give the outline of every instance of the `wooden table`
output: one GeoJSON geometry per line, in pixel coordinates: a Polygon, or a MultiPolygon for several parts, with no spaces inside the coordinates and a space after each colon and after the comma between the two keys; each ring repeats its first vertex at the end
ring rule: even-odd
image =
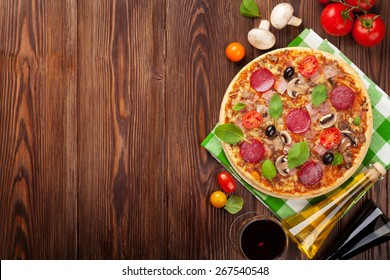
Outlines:
{"type": "MultiPolygon", "coordinates": [[[[243,65],[264,52],[252,49],[246,38],[248,30],[259,24],[260,19],[244,18],[239,13],[240,0],[221,1],[203,0],[184,1],[180,0],[143,1],[63,0],[54,1],[0,0],[0,259],[241,259],[240,255],[229,245],[228,229],[235,216],[209,205],[209,195],[218,188],[215,175],[224,169],[199,145],[217,121],[220,102],[228,84],[243,65]],[[226,45],[233,41],[242,42],[248,52],[243,62],[233,63],[227,60],[224,53],[226,45]]],[[[390,36],[388,28],[385,40],[379,46],[369,49],[358,46],[349,35],[342,38],[328,36],[321,27],[319,19],[323,6],[316,1],[291,1],[303,23],[299,28],[289,27],[279,31],[273,29],[277,39],[275,48],[284,47],[305,28],[309,27],[338,47],[385,91],[389,93],[390,36]]],[[[372,198],[389,217],[389,175],[371,190],[337,225],[322,248],[328,248],[337,238],[337,234],[349,224],[367,199],[372,198]]],[[[244,211],[270,212],[240,185],[236,193],[245,199],[244,211]]],[[[390,259],[390,242],[355,257],[359,259],[390,259]]],[[[379,12],[386,23],[390,22],[390,1],[378,0],[374,11],[379,12]]],[[[256,1],[264,18],[269,18],[271,8],[281,1],[256,1]]],[[[299,250],[291,244],[287,259],[305,259],[299,250]]]]}

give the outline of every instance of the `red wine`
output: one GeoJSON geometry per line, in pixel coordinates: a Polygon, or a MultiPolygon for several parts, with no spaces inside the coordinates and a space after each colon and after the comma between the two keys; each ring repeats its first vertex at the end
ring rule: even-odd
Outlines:
{"type": "Polygon", "coordinates": [[[249,223],[242,231],[240,243],[242,253],[249,259],[256,260],[265,260],[276,259],[283,255],[285,249],[287,245],[287,238],[283,229],[280,225],[275,222],[271,220],[265,219],[258,219],[260,220],[255,220],[249,223]]]}

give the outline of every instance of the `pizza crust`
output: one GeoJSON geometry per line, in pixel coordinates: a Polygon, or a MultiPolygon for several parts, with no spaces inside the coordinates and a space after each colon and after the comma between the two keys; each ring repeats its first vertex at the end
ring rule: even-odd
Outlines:
{"type": "Polygon", "coordinates": [[[305,52],[305,55],[310,55],[316,53],[320,53],[329,60],[337,60],[340,68],[347,73],[352,76],[354,81],[362,91],[366,98],[366,102],[368,103],[368,109],[366,117],[367,128],[365,132],[366,140],[359,153],[356,157],[351,168],[350,168],[330,186],[307,191],[304,193],[286,193],[280,192],[270,187],[265,186],[254,180],[252,175],[238,166],[234,158],[234,154],[232,150],[232,146],[222,142],[222,146],[229,161],[236,172],[249,184],[256,189],[268,195],[284,199],[299,199],[316,197],[332,191],[338,187],[354,174],[362,162],[368,150],[371,139],[372,124],[373,120],[370,99],[367,91],[362,81],[357,73],[342,59],[333,55],[322,51],[307,48],[297,47],[292,48],[287,48],[277,49],[262,55],[253,60],[241,69],[240,71],[230,83],[227,89],[221,104],[221,108],[219,116],[219,123],[221,124],[225,123],[226,113],[225,109],[226,105],[229,100],[229,94],[232,90],[233,86],[239,78],[241,74],[248,69],[255,63],[263,59],[270,54],[275,55],[286,50],[296,50],[301,52],[305,52]]]}

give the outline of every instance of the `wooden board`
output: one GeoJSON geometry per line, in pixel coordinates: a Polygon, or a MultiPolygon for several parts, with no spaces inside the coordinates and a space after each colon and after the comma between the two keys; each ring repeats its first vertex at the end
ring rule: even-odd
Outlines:
{"type": "Polygon", "coordinates": [[[77,123],[76,115],[77,81],[77,1],[34,1],[1,1],[0,10],[1,25],[0,30],[0,157],[0,212],[1,222],[0,239],[0,259],[76,259],[77,237],[77,123]]]}

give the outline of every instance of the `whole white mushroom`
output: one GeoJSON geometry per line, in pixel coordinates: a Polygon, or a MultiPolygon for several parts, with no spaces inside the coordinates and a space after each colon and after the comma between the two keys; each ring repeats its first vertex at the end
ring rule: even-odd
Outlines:
{"type": "Polygon", "coordinates": [[[280,3],[273,8],[270,18],[272,26],[277,29],[281,29],[285,27],[287,25],[299,26],[300,25],[302,21],[301,19],[294,16],[293,17],[294,10],[291,4],[287,3],[280,3]]]}
{"type": "Polygon", "coordinates": [[[260,23],[259,28],[254,28],[249,31],[248,36],[248,40],[251,45],[256,48],[262,50],[266,50],[271,48],[275,45],[276,39],[274,35],[269,31],[270,23],[268,20],[262,20],[260,23]]]}

